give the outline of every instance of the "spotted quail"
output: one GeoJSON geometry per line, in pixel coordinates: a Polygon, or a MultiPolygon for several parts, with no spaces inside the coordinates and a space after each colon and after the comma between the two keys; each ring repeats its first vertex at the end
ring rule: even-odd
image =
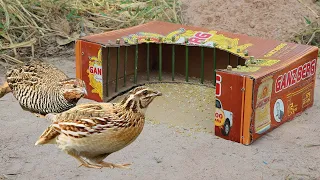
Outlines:
{"type": "Polygon", "coordinates": [[[85,84],[82,80],[70,78],[64,73],[53,65],[44,62],[38,61],[32,61],[14,66],[7,71],[6,76],[6,82],[0,89],[0,98],[11,91],[23,109],[34,113],[40,116],[49,113],[59,113],[67,110],[75,106],[79,99],[86,94],[86,89],[85,84]]]}
{"type": "Polygon", "coordinates": [[[143,128],[145,120],[145,112],[149,104],[153,101],[155,97],[163,95],[159,92],[155,91],[143,86],[140,86],[130,91],[126,97],[119,103],[108,103],[82,104],[62,113],[54,115],[49,113],[46,117],[52,121],[52,124],[45,130],[36,143],[36,145],[43,144],[57,144],[60,149],[77,159],[83,166],[93,168],[100,168],[104,167],[115,168],[127,168],[128,164],[121,164],[123,165],[109,163],[102,161],[109,155],[125,147],[135,140],[141,132],[143,128]]]}

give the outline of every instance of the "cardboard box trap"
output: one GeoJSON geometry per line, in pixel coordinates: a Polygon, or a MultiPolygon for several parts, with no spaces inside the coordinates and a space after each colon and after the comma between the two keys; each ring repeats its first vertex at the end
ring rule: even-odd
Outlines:
{"type": "Polygon", "coordinates": [[[216,110],[214,120],[215,134],[220,137],[247,145],[287,121],[292,119],[297,115],[313,105],[314,98],[315,76],[317,60],[318,47],[276,41],[225,32],[220,32],[203,28],[155,21],[129,28],[83,37],[76,42],[76,63],[77,77],[85,81],[88,88],[88,98],[98,101],[107,101],[121,91],[141,83],[152,81],[182,81],[189,82],[191,77],[197,77],[199,83],[211,82],[212,86],[216,86],[216,110]]]}

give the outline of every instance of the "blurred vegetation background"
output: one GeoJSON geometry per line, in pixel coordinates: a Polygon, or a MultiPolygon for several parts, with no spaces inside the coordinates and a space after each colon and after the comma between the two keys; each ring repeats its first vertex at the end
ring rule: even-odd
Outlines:
{"type": "Polygon", "coordinates": [[[159,20],[177,23],[183,23],[179,1],[173,0],[75,0],[0,0],[0,57],[11,60],[8,56],[17,57],[29,56],[33,53],[36,57],[43,56],[50,56],[61,55],[61,50],[73,45],[74,40],[82,36],[128,27],[144,23],[153,20],[159,20]],[[29,48],[20,48],[22,47],[31,47],[29,48]]]}
{"type": "MultiPolygon", "coordinates": [[[[175,23],[184,23],[182,16],[181,4],[179,0],[0,0],[0,59],[15,61],[15,58],[28,57],[32,55],[36,57],[51,56],[59,56],[69,52],[63,51],[72,48],[75,40],[80,37],[92,34],[128,27],[144,23],[153,20],[158,20],[167,21],[175,23]]],[[[320,47],[320,17],[317,22],[312,22],[306,18],[306,29],[292,38],[294,42],[313,45],[320,47]]],[[[315,2],[320,6],[320,2],[315,2]]]]}
{"type": "MultiPolygon", "coordinates": [[[[320,48],[320,17],[316,20],[318,21],[310,21],[308,18],[304,17],[305,19],[306,24],[306,28],[302,31],[296,34],[295,37],[292,38],[293,42],[295,42],[301,44],[306,44],[316,46],[320,48]]],[[[319,48],[318,55],[320,58],[320,50],[319,48]]],[[[316,3],[320,6],[320,1],[316,3]]]]}

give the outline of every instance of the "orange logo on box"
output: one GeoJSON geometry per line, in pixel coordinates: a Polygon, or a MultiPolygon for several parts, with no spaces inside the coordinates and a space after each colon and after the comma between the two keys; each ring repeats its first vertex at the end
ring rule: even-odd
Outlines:
{"type": "Polygon", "coordinates": [[[102,68],[100,67],[96,67],[90,66],[89,68],[89,72],[93,74],[100,75],[101,77],[102,73],[102,68]]]}
{"type": "Polygon", "coordinates": [[[91,94],[92,93],[97,93],[101,99],[102,97],[102,52],[100,48],[97,56],[88,57],[89,59],[89,67],[87,70],[89,80],[89,84],[92,88],[91,94]]]}
{"type": "Polygon", "coordinates": [[[300,82],[300,81],[312,76],[313,75],[315,74],[316,70],[316,59],[313,60],[308,62],[287,72],[278,76],[275,83],[275,93],[277,93],[300,82]]]}
{"type": "Polygon", "coordinates": [[[223,111],[220,109],[216,108],[215,117],[215,126],[223,126],[225,119],[225,117],[223,111]]]}
{"type": "Polygon", "coordinates": [[[221,87],[222,77],[220,75],[216,74],[216,97],[222,96],[221,95],[221,91],[222,91],[221,87]]]}
{"type": "Polygon", "coordinates": [[[268,88],[269,87],[265,86],[262,93],[260,98],[263,98],[267,96],[268,94],[268,88]]]}
{"type": "Polygon", "coordinates": [[[189,43],[192,44],[200,45],[201,44],[210,38],[211,38],[212,34],[207,33],[203,32],[199,32],[195,33],[192,37],[189,38],[189,43]]]}

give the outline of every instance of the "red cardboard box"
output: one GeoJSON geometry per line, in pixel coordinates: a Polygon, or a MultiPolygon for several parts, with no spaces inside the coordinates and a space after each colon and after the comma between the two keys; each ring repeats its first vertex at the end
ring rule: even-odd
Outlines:
{"type": "Polygon", "coordinates": [[[213,82],[216,87],[216,97],[215,128],[215,134],[223,138],[247,145],[287,121],[291,119],[313,105],[316,68],[318,51],[318,47],[269,40],[238,34],[214,31],[198,27],[194,27],[155,21],[134,27],[83,37],[76,42],[76,63],[77,77],[85,81],[88,88],[88,98],[98,101],[107,101],[121,91],[144,82],[153,81],[150,77],[156,75],[158,81],[163,81],[161,77],[167,74],[186,76],[184,81],[189,81],[188,76],[199,78],[202,84],[204,80],[213,82]]]}

